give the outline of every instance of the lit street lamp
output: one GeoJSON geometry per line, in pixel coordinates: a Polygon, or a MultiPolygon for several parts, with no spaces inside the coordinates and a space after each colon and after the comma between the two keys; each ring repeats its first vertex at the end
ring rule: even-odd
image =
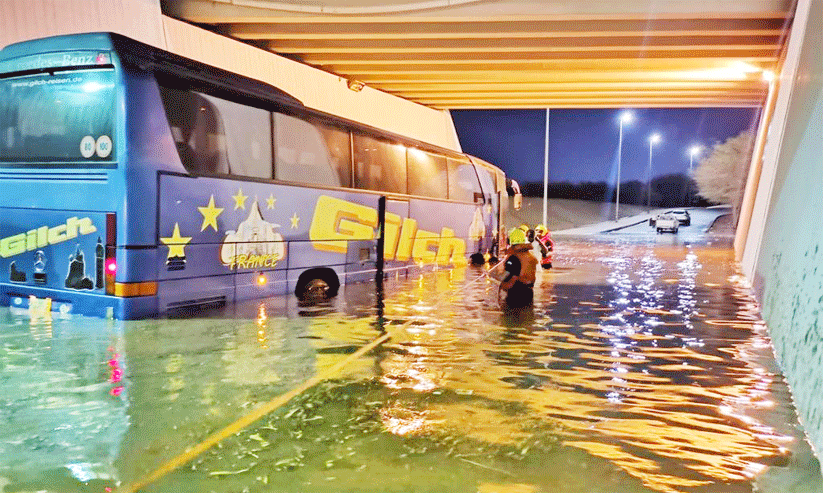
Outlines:
{"type": "Polygon", "coordinates": [[[692,205],[691,187],[691,183],[693,172],[693,163],[695,156],[699,154],[702,151],[703,147],[699,145],[693,145],[689,151],[690,160],[689,167],[689,178],[687,182],[687,188],[688,186],[686,197],[688,206],[692,205]]]}
{"type": "Polygon", "coordinates": [[[690,157],[689,172],[692,173],[693,169],[693,165],[694,157],[702,151],[703,147],[698,145],[695,145],[690,148],[690,153],[689,151],[690,157]]]}
{"type": "Polygon", "coordinates": [[[661,136],[657,133],[653,133],[649,138],[649,154],[648,177],[648,185],[647,208],[651,209],[650,208],[651,187],[652,173],[652,153],[653,145],[659,143],[661,140],[661,136]]]}
{"type": "Polygon", "coordinates": [[[619,210],[620,188],[621,176],[622,154],[622,147],[623,125],[624,123],[629,124],[633,121],[633,114],[628,111],[624,111],[619,118],[619,134],[618,157],[617,179],[616,188],[615,220],[616,222],[619,218],[619,210]]]}

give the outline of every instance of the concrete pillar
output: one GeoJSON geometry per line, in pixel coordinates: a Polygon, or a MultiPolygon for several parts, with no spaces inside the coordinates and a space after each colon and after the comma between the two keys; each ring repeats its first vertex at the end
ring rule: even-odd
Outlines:
{"type": "Polygon", "coordinates": [[[823,209],[823,28],[823,0],[799,0],[780,79],[781,88],[776,101],[774,115],[767,137],[758,189],[752,210],[752,219],[741,264],[745,274],[752,280],[767,324],[778,361],[791,388],[798,416],[819,459],[823,453],[823,354],[823,209]]]}

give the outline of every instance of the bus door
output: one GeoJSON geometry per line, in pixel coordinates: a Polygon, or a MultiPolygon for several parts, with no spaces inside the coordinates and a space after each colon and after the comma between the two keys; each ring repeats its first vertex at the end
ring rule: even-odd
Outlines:
{"type": "Polygon", "coordinates": [[[485,228],[481,247],[481,253],[491,252],[496,233],[499,229],[498,218],[495,212],[499,210],[499,197],[496,191],[494,175],[485,167],[478,165],[476,167],[482,190],[483,202],[482,216],[485,228]]]}
{"type": "Polygon", "coordinates": [[[495,236],[493,242],[496,248],[493,253],[499,257],[503,256],[508,236],[507,228],[505,224],[505,218],[508,207],[508,196],[506,188],[506,179],[503,173],[498,170],[495,172],[496,186],[496,191],[495,196],[497,199],[496,220],[497,228],[495,232],[495,236]]]}
{"type": "Polygon", "coordinates": [[[385,262],[384,269],[386,273],[390,275],[398,271],[405,271],[409,261],[400,250],[402,246],[401,241],[402,229],[405,221],[407,224],[410,213],[410,206],[408,200],[396,200],[392,199],[387,201],[386,212],[386,237],[384,251],[384,256],[385,262]]]}

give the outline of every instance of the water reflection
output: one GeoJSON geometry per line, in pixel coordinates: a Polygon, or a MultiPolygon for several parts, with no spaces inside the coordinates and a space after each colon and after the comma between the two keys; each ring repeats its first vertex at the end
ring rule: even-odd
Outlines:
{"type": "Polygon", "coordinates": [[[3,312],[2,417],[11,424],[0,440],[0,482],[15,490],[54,490],[54,476],[66,476],[75,487],[91,480],[113,488],[138,482],[188,447],[319,373],[326,373],[385,330],[390,340],[215,447],[147,487],[146,491],[250,491],[681,492],[792,491],[774,477],[805,475],[806,485],[820,479],[813,460],[800,467],[795,459],[809,454],[795,418],[787,388],[775,366],[766,329],[745,285],[735,276],[730,250],[706,246],[582,243],[565,246],[555,257],[556,270],[541,273],[533,309],[502,312],[497,304],[497,285],[475,268],[428,272],[387,282],[382,324],[376,322],[375,299],[369,285],[349,286],[337,300],[316,310],[276,298],[193,319],[119,323],[81,319],[30,319],[27,314],[3,312]]]}
{"type": "Polygon", "coordinates": [[[121,355],[123,339],[118,327],[106,321],[96,320],[80,325],[72,323],[59,316],[38,313],[34,317],[7,309],[0,312],[0,428],[0,484],[11,483],[22,489],[48,483],[56,490],[71,490],[83,483],[100,484],[118,477],[113,463],[128,427],[127,405],[128,399],[121,381],[123,368],[128,364],[121,355]]]}

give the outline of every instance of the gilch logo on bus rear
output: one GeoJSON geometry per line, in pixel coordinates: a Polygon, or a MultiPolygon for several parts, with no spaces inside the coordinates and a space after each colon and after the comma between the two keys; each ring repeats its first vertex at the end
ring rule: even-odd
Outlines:
{"type": "Polygon", "coordinates": [[[81,290],[95,290],[105,288],[105,248],[102,241],[105,236],[105,214],[39,211],[34,215],[31,210],[15,209],[2,210],[3,219],[0,229],[0,282],[17,284],[81,290]]]}

